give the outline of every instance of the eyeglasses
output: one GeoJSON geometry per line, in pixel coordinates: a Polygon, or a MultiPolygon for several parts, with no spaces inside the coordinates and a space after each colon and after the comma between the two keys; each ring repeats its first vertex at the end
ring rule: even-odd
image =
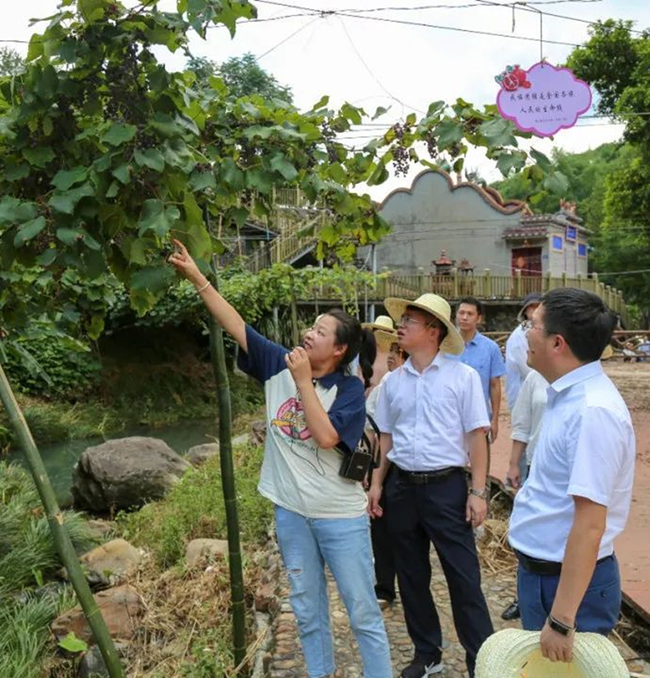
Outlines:
{"type": "Polygon", "coordinates": [[[399,319],[398,324],[399,326],[418,325],[422,325],[426,327],[431,326],[432,322],[427,323],[427,322],[419,320],[413,317],[404,315],[399,319]]]}

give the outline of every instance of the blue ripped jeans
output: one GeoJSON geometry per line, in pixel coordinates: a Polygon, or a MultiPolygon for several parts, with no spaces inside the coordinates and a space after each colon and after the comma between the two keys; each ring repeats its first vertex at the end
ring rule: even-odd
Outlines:
{"type": "Polygon", "coordinates": [[[335,668],[326,581],[324,568],[326,564],[333,576],[348,613],[351,628],[358,643],[363,665],[364,678],[392,678],[392,672],[389,645],[381,612],[375,596],[373,567],[368,515],[352,518],[334,518],[312,519],[275,506],[276,530],[279,546],[291,587],[290,601],[297,621],[309,678],[320,678],[334,673],[335,668]]]}

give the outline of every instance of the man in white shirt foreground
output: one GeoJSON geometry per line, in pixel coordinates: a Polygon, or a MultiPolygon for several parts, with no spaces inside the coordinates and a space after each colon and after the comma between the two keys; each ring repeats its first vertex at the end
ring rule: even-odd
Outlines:
{"type": "Polygon", "coordinates": [[[529,477],[516,497],[510,523],[510,543],[519,558],[518,596],[524,630],[542,630],[540,641],[543,655],[552,661],[568,662],[572,659],[574,630],[606,634],[614,628],[619,615],[621,599],[620,577],[613,544],[614,539],[624,528],[629,512],[633,482],[635,454],[634,432],[628,409],[614,385],[604,373],[599,359],[615,328],[615,317],[597,296],[582,290],[562,288],[547,293],[533,315],[532,324],[528,331],[529,365],[549,381],[548,403],[535,449],[535,458],[529,477]]]}
{"type": "Polygon", "coordinates": [[[371,516],[380,516],[382,512],[379,502],[388,466],[391,461],[395,468],[386,481],[385,493],[390,509],[387,513],[388,530],[391,535],[400,592],[408,631],[415,647],[414,661],[400,673],[403,678],[424,678],[442,671],[441,653],[442,638],[439,618],[431,593],[430,542],[434,543],[448,584],[454,621],[459,640],[465,649],[469,674],[473,677],[476,655],[482,643],[494,631],[480,584],[480,571],[472,528],[482,524],[487,512],[487,450],[485,433],[490,425],[480,377],[476,371],[453,357],[463,352],[465,345],[450,319],[450,305],[438,295],[424,294],[416,300],[386,299],[383,304],[398,325],[398,344],[411,355],[405,364],[389,374],[383,386],[376,409],[376,422],[380,431],[381,463],[374,473],[368,496],[371,516]],[[468,448],[471,465],[471,484],[468,492],[465,470],[468,462],[468,448]]]}

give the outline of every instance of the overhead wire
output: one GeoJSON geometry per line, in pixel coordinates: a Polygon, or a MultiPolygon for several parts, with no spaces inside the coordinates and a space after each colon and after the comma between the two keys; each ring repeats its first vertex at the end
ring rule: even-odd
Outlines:
{"type": "MultiPolygon", "coordinates": [[[[352,18],[359,20],[370,21],[429,28],[439,30],[453,31],[468,34],[482,35],[507,39],[521,40],[539,43],[539,37],[523,36],[472,29],[434,24],[426,22],[412,21],[387,17],[381,17],[362,15],[346,12],[339,10],[318,10],[313,8],[281,2],[277,0],[257,0],[258,3],[280,6],[298,10],[310,10],[317,11],[324,16],[335,16],[352,18]]],[[[553,44],[572,47],[579,47],[579,44],[545,39],[545,44],[553,44]]]]}
{"type": "Polygon", "coordinates": [[[409,108],[425,116],[425,112],[406,104],[401,100],[393,95],[384,85],[370,68],[358,49],[351,37],[344,22],[341,18],[337,17],[351,46],[357,57],[368,73],[376,83],[385,93],[389,98],[397,102],[404,108],[409,108]]]}
{"type": "MultiPolygon", "coordinates": [[[[494,0],[476,0],[477,4],[484,6],[499,7],[514,10],[519,10],[537,15],[541,14],[542,16],[547,17],[559,18],[564,20],[577,22],[589,25],[596,25],[600,22],[550,12],[527,6],[532,5],[537,3],[518,1],[503,3],[497,2],[494,0]]],[[[644,31],[640,31],[630,28],[630,32],[636,33],[642,35],[644,31]]]]}
{"type": "Polygon", "coordinates": [[[287,42],[299,33],[313,24],[321,18],[318,14],[313,20],[307,22],[291,33],[279,42],[272,47],[256,57],[256,59],[258,62],[266,56],[287,42]]]}

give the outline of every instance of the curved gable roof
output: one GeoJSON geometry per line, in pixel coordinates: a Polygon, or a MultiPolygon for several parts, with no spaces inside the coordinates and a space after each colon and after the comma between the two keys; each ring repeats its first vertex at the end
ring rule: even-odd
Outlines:
{"type": "Polygon", "coordinates": [[[530,208],[525,201],[515,200],[504,200],[500,193],[496,189],[490,188],[484,188],[477,184],[472,182],[462,182],[455,185],[449,173],[441,169],[426,169],[418,174],[413,181],[410,188],[397,188],[390,192],[378,205],[378,210],[381,210],[393,196],[404,193],[410,195],[412,195],[419,180],[425,176],[431,174],[437,174],[446,179],[449,189],[452,193],[458,189],[464,187],[472,188],[489,206],[503,214],[510,215],[520,212],[524,214],[532,214],[530,208]]]}

